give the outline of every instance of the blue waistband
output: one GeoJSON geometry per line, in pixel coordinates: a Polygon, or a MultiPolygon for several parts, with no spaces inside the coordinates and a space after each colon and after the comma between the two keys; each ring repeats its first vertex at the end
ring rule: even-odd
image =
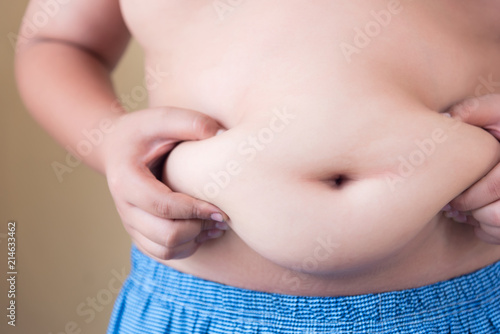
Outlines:
{"type": "Polygon", "coordinates": [[[153,302],[169,310],[166,314],[175,314],[180,307],[186,319],[199,318],[212,318],[211,322],[234,323],[244,327],[261,328],[261,331],[249,331],[249,333],[347,333],[404,333],[403,328],[408,329],[415,333],[500,333],[500,261],[494,264],[470,274],[419,288],[384,293],[339,297],[317,297],[299,296],[260,292],[233,287],[201,279],[197,277],[177,271],[161,264],[146,256],[133,246],[132,251],[132,270],[129,278],[128,287],[124,287],[123,300],[116,303],[125,303],[126,294],[132,294],[134,289],[144,296],[151,296],[153,302]]]}

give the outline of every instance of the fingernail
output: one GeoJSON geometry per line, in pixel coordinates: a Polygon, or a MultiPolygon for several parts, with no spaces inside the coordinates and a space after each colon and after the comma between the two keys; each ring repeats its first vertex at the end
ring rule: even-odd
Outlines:
{"type": "Polygon", "coordinates": [[[460,213],[455,217],[453,217],[453,219],[454,221],[459,223],[463,223],[467,222],[467,216],[464,214],[460,213]]]}
{"type": "Polygon", "coordinates": [[[227,230],[229,229],[229,225],[225,222],[217,222],[215,225],[216,228],[222,230],[227,230]]]}
{"type": "Polygon", "coordinates": [[[216,132],[216,136],[221,134],[225,132],[227,130],[221,129],[220,129],[216,132]]]}
{"type": "Polygon", "coordinates": [[[217,238],[223,235],[224,233],[224,231],[217,229],[212,229],[214,230],[209,230],[207,234],[209,236],[207,237],[213,238],[217,238]]]}
{"type": "Polygon", "coordinates": [[[442,211],[451,211],[452,209],[451,205],[449,204],[445,205],[441,210],[442,211]]]}
{"type": "Polygon", "coordinates": [[[453,116],[449,113],[443,113],[444,116],[451,118],[453,116]]]}
{"type": "Polygon", "coordinates": [[[214,214],[210,214],[212,215],[210,216],[212,220],[219,222],[224,222],[224,218],[223,218],[222,214],[218,213],[212,213],[214,214]]]}
{"type": "Polygon", "coordinates": [[[448,218],[453,218],[457,217],[460,213],[456,210],[453,210],[453,209],[449,211],[444,211],[444,215],[448,218]]]}

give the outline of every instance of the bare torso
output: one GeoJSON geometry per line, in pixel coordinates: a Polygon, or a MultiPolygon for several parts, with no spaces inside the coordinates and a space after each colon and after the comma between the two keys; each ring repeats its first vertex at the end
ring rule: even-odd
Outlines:
{"type": "Polygon", "coordinates": [[[170,155],[166,167],[167,183],[174,189],[214,203],[231,217],[231,229],[222,238],[206,243],[188,259],[165,261],[167,265],[203,278],[249,289],[304,295],[337,295],[376,292],[420,286],[468,273],[500,259],[500,248],[478,241],[471,226],[451,222],[439,212],[445,204],[485,174],[498,160],[500,152],[497,141],[483,130],[455,122],[439,113],[454,103],[469,96],[488,93],[490,86],[483,84],[492,78],[500,78],[500,49],[495,43],[487,20],[478,20],[479,14],[448,1],[309,1],[287,0],[265,1],[148,1],[148,5],[130,0],[120,1],[129,28],[145,49],[148,65],[170,73],[160,86],[150,92],[151,106],[174,106],[202,111],[219,121],[229,131],[205,141],[181,143],[170,155]]]}

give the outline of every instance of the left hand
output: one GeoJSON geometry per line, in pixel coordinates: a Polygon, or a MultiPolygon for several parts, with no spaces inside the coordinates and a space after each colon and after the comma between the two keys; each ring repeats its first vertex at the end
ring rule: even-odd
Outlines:
{"type": "MultiPolygon", "coordinates": [[[[456,198],[444,209],[446,216],[453,219],[458,222],[467,223],[475,226],[475,230],[477,237],[486,242],[496,244],[500,244],[500,162],[484,177],[456,198]]],[[[486,130],[500,141],[500,94],[491,94],[465,101],[451,108],[449,112],[452,117],[463,122],[480,127],[486,130]]]]}

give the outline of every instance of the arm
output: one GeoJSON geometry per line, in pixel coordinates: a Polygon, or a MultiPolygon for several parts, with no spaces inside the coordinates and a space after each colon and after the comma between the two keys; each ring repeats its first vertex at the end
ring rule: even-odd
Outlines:
{"type": "MultiPolygon", "coordinates": [[[[168,259],[188,256],[194,252],[200,243],[212,236],[221,235],[213,232],[217,221],[227,220],[227,216],[214,206],[179,193],[173,193],[151,173],[150,168],[180,140],[192,140],[208,138],[214,135],[220,127],[216,122],[198,112],[164,107],[129,113],[117,106],[110,75],[125,49],[129,39],[129,33],[123,21],[118,0],[74,0],[61,6],[59,12],[44,26],[28,39],[19,39],[16,61],[16,71],[20,93],[33,117],[60,143],[69,150],[78,151],[79,144],[86,139],[84,132],[98,129],[104,120],[112,131],[103,138],[102,143],[94,145],[86,154],[80,154],[86,164],[106,175],[115,203],[126,228],[134,240],[145,253],[160,259],[168,259]]],[[[31,0],[25,15],[28,20],[39,10],[39,0],[31,0]]],[[[21,36],[26,28],[21,26],[21,36]]]]}
{"type": "MultiPolygon", "coordinates": [[[[61,10],[43,26],[30,39],[19,39],[16,58],[16,68],[19,90],[28,109],[39,123],[64,146],[76,151],[78,143],[85,139],[82,133],[83,129],[95,129],[104,118],[115,121],[126,112],[120,108],[111,109],[115,97],[110,77],[110,72],[119,60],[129,40],[129,34],[121,17],[117,1],[92,1],[72,1],[60,6],[61,10]]],[[[104,174],[102,147],[94,147],[89,155],[84,157],[84,162],[104,174]]],[[[38,3],[43,1],[32,0],[24,16],[29,20],[40,10],[38,3]]],[[[21,35],[29,35],[23,31],[29,27],[21,26],[21,35]]]]}

